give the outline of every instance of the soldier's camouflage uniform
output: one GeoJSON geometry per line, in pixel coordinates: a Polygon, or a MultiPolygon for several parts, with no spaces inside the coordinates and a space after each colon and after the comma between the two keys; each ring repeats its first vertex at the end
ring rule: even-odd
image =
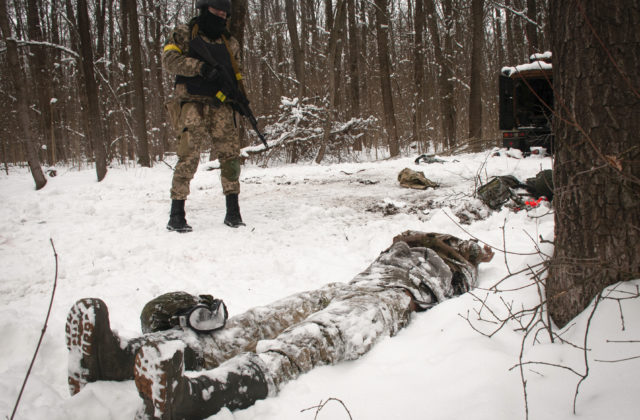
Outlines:
{"type": "MultiPolygon", "coordinates": [[[[175,128],[179,137],[177,153],[179,159],[174,172],[171,190],[171,200],[186,200],[190,192],[189,185],[196,171],[202,151],[211,148],[213,156],[219,160],[221,169],[221,182],[224,195],[238,194],[240,190],[239,178],[240,174],[240,149],[238,128],[236,127],[234,111],[229,104],[215,105],[212,97],[189,94],[184,83],[177,83],[175,89],[173,101],[181,105],[175,128]]],[[[195,58],[189,57],[189,43],[193,36],[187,24],[175,28],[165,43],[162,59],[163,67],[171,74],[190,77],[199,75],[203,62],[195,58]]],[[[234,60],[239,63],[240,44],[232,37],[228,39],[229,48],[234,55],[234,60]]],[[[199,34],[206,42],[224,44],[222,38],[212,41],[201,33],[199,34]]]]}
{"type": "MultiPolygon", "coordinates": [[[[465,292],[475,285],[478,263],[490,260],[493,254],[473,241],[464,241],[451,236],[408,231],[394,238],[394,244],[380,255],[369,267],[348,283],[332,283],[314,291],[299,293],[262,307],[257,307],[229,319],[225,328],[210,334],[197,334],[190,330],[175,329],[148,334],[142,338],[119,346],[127,352],[126,362],[130,364],[131,354],[136,353],[133,375],[139,392],[145,403],[139,418],[169,419],[209,417],[224,407],[231,410],[250,406],[257,400],[276,394],[284,383],[317,366],[355,359],[367,352],[381,337],[394,335],[407,324],[413,311],[427,309],[442,301],[465,292]],[[201,370],[198,374],[183,375],[184,370],[201,370]]],[[[70,362],[70,385],[76,384],[98,379],[88,378],[84,354],[69,359],[82,361],[74,371],[70,362]]],[[[67,325],[67,340],[74,341],[74,325],[81,325],[70,315],[67,325]]],[[[81,343],[69,346],[71,351],[82,347],[81,343]]],[[[90,344],[83,347],[95,352],[96,346],[90,344]]],[[[108,325],[108,314],[104,313],[102,323],[108,325]]],[[[89,306],[87,300],[75,304],[89,306]]]]}

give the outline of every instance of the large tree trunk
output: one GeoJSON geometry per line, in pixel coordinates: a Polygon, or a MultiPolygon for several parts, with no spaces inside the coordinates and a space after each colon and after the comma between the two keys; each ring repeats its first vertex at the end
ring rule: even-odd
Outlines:
{"type": "Polygon", "coordinates": [[[38,156],[37,145],[30,127],[29,115],[30,111],[28,106],[26,85],[21,68],[18,55],[16,41],[13,39],[8,19],[8,12],[6,0],[0,0],[0,26],[7,49],[7,59],[12,71],[10,72],[16,93],[18,104],[18,120],[23,138],[27,156],[27,161],[36,185],[36,190],[43,188],[47,182],[46,178],[42,170],[38,156]]]}
{"type": "Polygon", "coordinates": [[[503,37],[502,26],[502,22],[501,7],[494,7],[495,15],[493,21],[496,34],[496,40],[498,52],[498,66],[500,67],[505,66],[504,45],[505,43],[503,37]]]}
{"type": "MultiPolygon", "coordinates": [[[[46,47],[38,47],[32,46],[30,49],[29,59],[34,85],[34,89],[38,102],[38,106],[40,113],[40,125],[42,128],[42,134],[46,144],[52,137],[51,99],[52,95],[51,74],[52,69],[50,69],[47,61],[48,53],[46,47]]],[[[29,37],[31,41],[37,41],[41,42],[45,41],[41,24],[38,2],[35,0],[27,0],[27,20],[29,37]]],[[[55,165],[55,162],[50,163],[55,165]]]]}
{"type": "Polygon", "coordinates": [[[286,18],[292,49],[294,70],[298,84],[298,97],[302,100],[306,95],[305,68],[304,51],[298,36],[297,23],[297,17],[294,0],[285,0],[285,10],[286,18]]]}
{"type": "MultiPolygon", "coordinates": [[[[515,48],[514,43],[515,43],[513,31],[513,26],[514,27],[512,14],[509,10],[505,10],[505,19],[506,37],[507,41],[506,43],[507,57],[508,63],[505,64],[512,66],[517,64],[516,61],[517,53],[516,55],[515,48]]],[[[510,7],[510,0],[505,0],[505,5],[510,7]]]]}
{"type": "MultiPolygon", "coordinates": [[[[348,115],[353,118],[360,116],[360,81],[358,65],[359,48],[358,33],[356,22],[356,15],[355,0],[347,0],[348,22],[348,53],[348,82],[349,111],[348,115]]],[[[357,151],[362,151],[362,139],[359,137],[354,140],[353,149],[357,151]]]]}
{"type": "Polygon", "coordinates": [[[469,101],[469,138],[472,142],[472,150],[478,152],[482,150],[482,146],[481,142],[482,136],[482,58],[484,51],[484,15],[483,10],[484,4],[484,0],[472,0],[471,9],[472,14],[471,18],[472,34],[471,71],[469,101]]]}
{"type": "Polygon", "coordinates": [[[335,73],[337,70],[334,65],[336,55],[338,51],[338,41],[342,34],[344,23],[344,15],[346,11],[346,7],[345,0],[338,0],[336,8],[338,13],[335,20],[331,20],[334,24],[329,33],[330,35],[327,48],[327,67],[329,71],[329,106],[328,113],[329,117],[325,121],[323,127],[323,139],[315,160],[318,164],[322,161],[325,155],[327,145],[330,139],[332,122],[334,121],[334,117],[337,112],[336,105],[338,92],[335,85],[336,81],[335,73]]]}
{"type": "Polygon", "coordinates": [[[540,52],[539,50],[539,46],[537,30],[538,29],[537,25],[531,22],[537,22],[537,13],[536,0],[527,0],[527,17],[531,20],[526,23],[526,32],[527,38],[529,45],[529,54],[540,52]]]}
{"type": "Polygon", "coordinates": [[[428,29],[433,40],[435,55],[435,59],[437,66],[438,81],[440,101],[441,119],[443,134],[443,145],[445,148],[452,147],[455,142],[455,112],[452,64],[450,60],[447,60],[447,56],[452,57],[453,52],[450,48],[451,42],[450,28],[451,22],[451,6],[449,1],[448,7],[444,8],[447,28],[444,35],[445,41],[445,47],[443,48],[440,41],[440,32],[437,25],[437,18],[435,0],[426,0],[424,5],[427,16],[428,29]]]}
{"type": "Polygon", "coordinates": [[[414,49],[413,53],[414,63],[414,81],[415,85],[414,102],[414,112],[413,129],[414,141],[426,144],[425,123],[425,116],[426,112],[425,107],[424,82],[424,58],[425,52],[423,34],[426,20],[424,9],[424,0],[415,0],[414,25],[414,49]]]}
{"type": "Polygon", "coordinates": [[[134,107],[133,114],[135,122],[134,124],[137,140],[137,151],[139,164],[144,167],[149,167],[151,166],[147,136],[146,123],[146,117],[143,68],[140,40],[137,7],[136,0],[124,0],[129,23],[130,32],[131,60],[132,68],[134,79],[134,107]]]}
{"type": "Polygon", "coordinates": [[[381,89],[385,127],[387,133],[389,149],[391,157],[399,156],[400,151],[397,130],[397,126],[393,101],[391,85],[391,66],[389,58],[388,35],[389,20],[387,6],[387,0],[375,0],[376,10],[376,32],[381,89]]]}
{"type": "Polygon", "coordinates": [[[81,50],[81,65],[84,77],[85,93],[87,99],[88,109],[84,112],[88,112],[88,133],[89,141],[93,147],[96,167],[97,178],[99,182],[105,177],[107,172],[106,161],[105,142],[98,99],[98,88],[94,73],[92,47],[89,28],[89,21],[86,0],[77,0],[78,20],[78,27],[81,50]]]}
{"type": "Polygon", "coordinates": [[[229,29],[233,37],[237,39],[242,49],[244,45],[244,35],[245,21],[248,5],[248,0],[233,0],[232,3],[232,14],[229,20],[229,29]]]}
{"type": "Polygon", "coordinates": [[[640,130],[640,85],[636,70],[640,68],[640,40],[637,29],[640,25],[640,7],[629,7],[627,0],[614,0],[606,2],[588,2],[577,0],[551,0],[550,5],[556,115],[554,121],[556,154],[554,165],[555,249],[547,282],[547,300],[552,318],[561,327],[578,314],[606,285],[640,277],[640,154],[638,134],[640,130]]]}

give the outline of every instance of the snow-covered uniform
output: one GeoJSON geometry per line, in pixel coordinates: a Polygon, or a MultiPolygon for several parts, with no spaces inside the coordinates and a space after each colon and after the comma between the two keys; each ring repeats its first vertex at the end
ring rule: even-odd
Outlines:
{"type": "MultiPolygon", "coordinates": [[[[179,329],[150,334],[119,347],[127,349],[126,361],[136,352],[133,372],[139,392],[145,403],[138,417],[160,419],[205,418],[226,407],[232,410],[250,406],[257,400],[277,393],[282,384],[317,366],[355,359],[368,351],[381,337],[392,336],[409,322],[411,312],[430,308],[437,303],[464,292],[476,284],[477,264],[492,258],[492,253],[472,241],[463,241],[452,236],[408,231],[394,238],[394,244],[384,252],[365,270],[348,283],[333,283],[314,291],[299,293],[262,307],[257,307],[229,319],[224,329],[205,335],[179,329]],[[185,375],[184,370],[205,369],[185,375]]],[[[71,360],[80,360],[78,372],[70,368],[70,383],[88,380],[85,357],[71,354],[71,360]]],[[[76,316],[70,317],[68,324],[68,342],[78,335],[73,333],[76,316]]],[[[83,347],[95,352],[98,346],[89,343],[83,347]]],[[[76,346],[70,346],[71,353],[80,346],[76,346]]]]}

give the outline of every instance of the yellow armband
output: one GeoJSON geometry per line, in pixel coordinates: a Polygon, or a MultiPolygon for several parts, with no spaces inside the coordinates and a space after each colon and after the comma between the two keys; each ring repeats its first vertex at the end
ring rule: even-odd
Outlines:
{"type": "Polygon", "coordinates": [[[172,51],[176,51],[182,54],[182,50],[175,44],[168,44],[164,47],[163,52],[172,51]]]}

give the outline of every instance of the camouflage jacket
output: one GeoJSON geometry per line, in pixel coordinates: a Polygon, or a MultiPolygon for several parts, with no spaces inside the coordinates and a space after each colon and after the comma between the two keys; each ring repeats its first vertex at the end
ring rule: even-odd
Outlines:
{"type": "MultiPolygon", "coordinates": [[[[199,75],[204,62],[195,58],[189,56],[189,43],[194,36],[200,36],[205,42],[209,43],[224,44],[222,39],[211,40],[202,33],[192,34],[188,24],[178,25],[171,33],[164,44],[162,59],[163,68],[170,74],[190,77],[199,75]]],[[[206,96],[194,95],[188,93],[185,85],[179,82],[175,87],[174,98],[184,101],[208,102],[212,99],[206,96]]],[[[228,41],[229,48],[233,53],[235,61],[240,67],[240,46],[236,38],[230,37],[228,41]]]]}

